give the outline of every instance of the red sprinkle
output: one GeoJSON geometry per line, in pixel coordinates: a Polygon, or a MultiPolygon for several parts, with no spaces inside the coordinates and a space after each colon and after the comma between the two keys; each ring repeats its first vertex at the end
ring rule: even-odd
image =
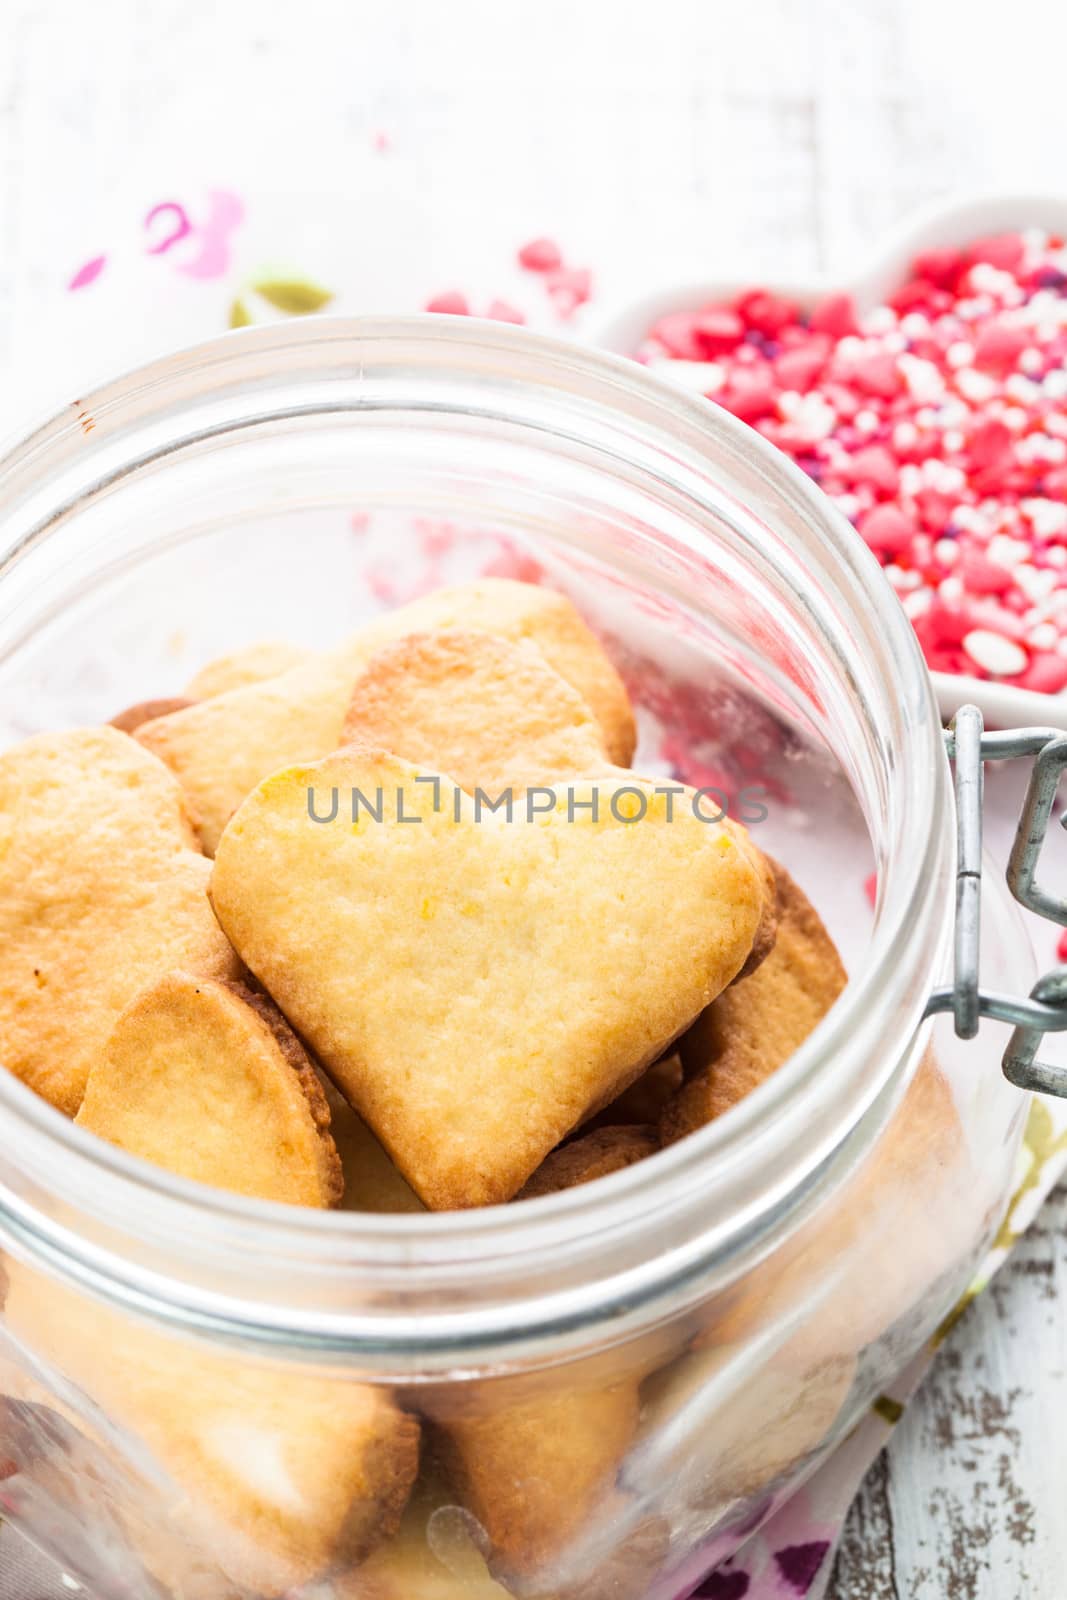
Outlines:
{"type": "Polygon", "coordinates": [[[753,422],[767,415],[773,408],[776,394],[775,386],[769,365],[764,362],[761,367],[740,367],[736,370],[730,383],[716,397],[723,406],[743,421],[753,422]]]}
{"type": "Polygon", "coordinates": [[[872,445],[858,450],[852,455],[848,467],[848,474],[852,482],[867,485],[881,495],[888,496],[895,494],[899,484],[899,468],[891,452],[883,445],[872,445]]]}
{"type": "Polygon", "coordinates": [[[825,366],[826,354],[819,349],[799,346],[784,351],[774,362],[775,376],[782,389],[803,392],[809,390],[825,366]]]}
{"type": "Polygon", "coordinates": [[[851,296],[844,294],[831,294],[816,304],[811,313],[809,325],[812,330],[829,334],[835,339],[859,334],[860,328],[855,306],[851,296]]]}
{"type": "Polygon", "coordinates": [[[693,323],[693,338],[703,357],[710,360],[737,347],[744,336],[744,324],[740,316],[731,309],[712,309],[698,314],[693,323]]]}
{"type": "Polygon", "coordinates": [[[768,337],[775,337],[787,324],[796,320],[799,311],[795,305],[765,290],[756,289],[740,296],[736,303],[736,309],[748,327],[768,337]]]}
{"type": "Polygon", "coordinates": [[[1029,343],[1029,335],[1026,330],[1000,322],[996,322],[983,329],[978,338],[975,349],[975,362],[977,366],[997,372],[1007,372],[1016,365],[1018,358],[1029,343]]]}
{"type": "Polygon", "coordinates": [[[915,526],[896,506],[885,504],[877,507],[866,514],[859,525],[859,529],[868,545],[877,553],[889,557],[901,554],[909,548],[915,535],[915,526]]]}
{"type": "Polygon", "coordinates": [[[1060,934],[1056,950],[1057,960],[1062,963],[1067,961],[1067,928],[1060,934]]]}
{"type": "Polygon", "coordinates": [[[1019,233],[1005,233],[999,235],[987,236],[973,242],[967,253],[971,261],[987,263],[997,268],[1014,274],[1021,265],[1024,254],[1024,245],[1019,233]]]}
{"type": "Polygon", "coordinates": [[[991,561],[978,551],[967,550],[959,561],[959,569],[965,588],[971,593],[977,595],[1001,595],[1011,590],[1015,581],[1013,574],[1001,564],[991,561]]]}
{"type": "Polygon", "coordinates": [[[950,248],[928,250],[916,257],[912,266],[912,272],[915,279],[922,280],[941,289],[953,291],[967,265],[967,256],[961,251],[950,248]]]}
{"type": "Polygon", "coordinates": [[[649,335],[669,356],[683,360],[698,361],[703,359],[703,348],[697,337],[698,314],[686,312],[668,314],[654,324],[649,335]]]}
{"type": "Polygon", "coordinates": [[[852,376],[856,385],[864,394],[884,399],[893,399],[903,387],[903,381],[896,358],[887,353],[877,353],[863,358],[854,367],[852,376]]]}

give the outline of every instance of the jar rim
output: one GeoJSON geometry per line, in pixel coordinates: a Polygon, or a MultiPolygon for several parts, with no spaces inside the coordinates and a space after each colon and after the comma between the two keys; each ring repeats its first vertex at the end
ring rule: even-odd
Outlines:
{"type": "MultiPolygon", "coordinates": [[[[574,1331],[605,1315],[617,1321],[750,1246],[807,1190],[904,1068],[904,1054],[872,1067],[888,1008],[909,1040],[921,1022],[929,983],[930,951],[944,939],[945,908],[931,904],[931,887],[944,879],[952,837],[945,756],[933,692],[912,627],[863,541],[809,478],[759,435],[707,400],[685,394],[632,361],[501,324],[426,315],[400,318],[328,318],[245,329],[159,359],[82,397],[74,409],[118,419],[146,406],[157,428],[156,450],[180,448],[186,397],[231,374],[236,385],[289,358],[311,364],[343,350],[348,361],[421,353],[440,369],[469,369],[492,382],[575,389],[669,439],[677,471],[740,466],[820,532],[828,568],[853,605],[870,606],[891,676],[884,703],[908,707],[908,743],[884,777],[895,820],[866,964],[813,1034],[783,1067],[726,1115],[648,1160],[599,1182],[514,1206],[435,1214],[393,1215],[305,1210],[246,1199],[177,1178],[83,1132],[7,1073],[0,1073],[0,1130],[32,1182],[0,1182],[0,1234],[94,1292],[178,1324],[239,1338],[329,1352],[390,1350],[447,1355],[574,1331]],[[404,1270],[432,1276],[441,1309],[323,1303],[320,1294],[244,1298],[219,1285],[217,1267],[241,1250],[253,1255],[276,1289],[288,1270],[357,1268],[385,1294],[404,1270]],[[469,1295],[471,1276],[507,1260],[555,1262],[571,1247],[584,1260],[629,1238],[610,1271],[589,1281],[539,1285],[518,1316],[514,1303],[488,1307],[469,1295]],[[133,1216],[138,1240],[182,1239],[182,1252],[214,1259],[213,1273],[149,1270],[123,1233],[133,1216]],[[102,1208],[90,1230],[73,1224],[64,1207],[83,1207],[91,1196],[102,1208]],[[672,1248],[656,1249],[657,1226],[672,1248]]],[[[80,425],[68,406],[0,458],[0,587],[27,550],[40,547],[71,507],[48,503],[51,464],[70,456],[80,425]],[[12,542],[3,537],[12,505],[32,508],[12,542]]]]}

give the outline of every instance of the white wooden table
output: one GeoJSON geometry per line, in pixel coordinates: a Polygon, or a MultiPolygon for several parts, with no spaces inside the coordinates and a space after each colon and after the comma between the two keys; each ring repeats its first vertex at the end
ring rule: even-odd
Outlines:
{"type": "MultiPolygon", "coordinates": [[[[254,172],[346,219],[365,301],[407,310],[451,284],[498,291],[519,241],[549,231],[595,268],[605,297],[698,271],[838,269],[918,202],[958,187],[1064,188],[1067,100],[1062,90],[1067,16],[1049,0],[1015,0],[1009,9],[979,0],[665,0],[632,7],[613,0],[306,0],[282,7],[267,0],[0,0],[0,370],[45,344],[42,324],[65,281],[99,236],[131,171],[228,183],[254,172]],[[368,152],[386,136],[390,156],[368,184],[368,152]]],[[[1059,1600],[1067,1591],[1067,1434],[1058,1422],[1067,1407],[1067,1195],[1060,1196],[1009,1267],[956,1332],[857,1503],[838,1565],[834,1600],[1059,1600]]],[[[317,235],[305,204],[297,238],[278,240],[278,253],[314,271],[317,235]]]]}

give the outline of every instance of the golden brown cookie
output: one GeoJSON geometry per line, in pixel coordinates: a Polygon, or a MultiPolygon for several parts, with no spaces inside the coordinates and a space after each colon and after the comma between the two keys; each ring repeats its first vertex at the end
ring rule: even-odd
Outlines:
{"type": "Polygon", "coordinates": [[[310,661],[315,652],[282,639],[267,639],[236,649],[208,662],[191,679],[185,691],[191,701],[205,700],[236,689],[269,680],[310,661]]]}
{"type": "Polygon", "coordinates": [[[854,1359],[832,1356],[808,1368],[789,1347],[760,1360],[744,1344],[695,1350],[651,1377],[642,1388],[642,1422],[640,1436],[624,1473],[624,1482],[640,1496],[652,1494],[667,1508],[677,1530],[685,1532],[687,1516],[706,1535],[710,1516],[769,1488],[799,1466],[826,1442],[848,1399],[857,1372],[854,1359]]]}
{"type": "Polygon", "coordinates": [[[192,698],[172,697],[146,700],[130,706],[110,719],[110,726],[130,735],[146,723],[192,706],[195,702],[192,698]]]}
{"type": "MultiPolygon", "coordinates": [[[[627,1567],[646,1579],[663,1550],[652,1551],[647,1532],[615,1489],[621,1464],[638,1428],[640,1382],[673,1344],[673,1334],[664,1342],[658,1331],[653,1341],[550,1372],[542,1386],[517,1394],[506,1382],[458,1387],[438,1397],[424,1393],[427,1414],[436,1418],[435,1445],[453,1490],[481,1525],[490,1544],[490,1570],[523,1593],[573,1595],[567,1570],[575,1566],[581,1574],[574,1596],[613,1592],[603,1586],[613,1577],[620,1597],[631,1594],[610,1559],[616,1548],[615,1528],[625,1526],[637,1537],[627,1567]]],[[[650,1154],[657,1144],[649,1129],[619,1128],[590,1134],[549,1155],[521,1197],[553,1193],[597,1178],[650,1154]]]]}
{"type": "Polygon", "coordinates": [[[296,762],[313,762],[338,748],[355,681],[377,650],[406,634],[442,629],[469,628],[535,644],[547,661],[585,700],[601,725],[612,760],[625,765],[632,755],[635,736],[632,710],[618,674],[570,602],[554,591],[501,579],[487,579],[463,587],[441,590],[375,620],[340,646],[270,680],[235,689],[139,729],[136,736],[172,767],[188,792],[200,821],[205,849],[212,854],[224,827],[241,802],[265,777],[296,762]]]}
{"type": "Polygon", "coordinates": [[[940,1279],[956,1277],[961,1281],[948,1289],[949,1301],[964,1289],[983,1228],[995,1224],[995,1216],[976,1217],[974,1174],[951,1088],[931,1051],[927,1051],[893,1117],[860,1167],[774,1255],[748,1275],[715,1316],[703,1337],[705,1344],[730,1341],[793,1318],[801,1306],[806,1316],[789,1344],[810,1367],[833,1356],[857,1354],[902,1319],[911,1318],[928,1333],[944,1312],[944,1289],[934,1292],[940,1279]]]}
{"type": "Polygon", "coordinates": [[[755,972],[775,947],[780,910],[776,863],[758,848],[748,831],[743,825],[727,817],[723,824],[746,853],[760,880],[763,896],[763,913],[750,954],[734,982],[741,982],[755,972]]]}
{"type": "Polygon", "coordinates": [[[633,1125],[602,1126],[551,1152],[516,1196],[515,1200],[527,1200],[568,1189],[623,1170],[659,1150],[660,1142],[653,1128],[633,1125]]]}
{"type": "Polygon", "coordinates": [[[20,1264],[13,1271],[6,1316],[11,1333],[103,1410],[112,1424],[133,1434],[146,1468],[152,1460],[176,1485],[167,1512],[188,1548],[216,1564],[243,1593],[276,1597],[335,1565],[358,1562],[398,1527],[418,1466],[418,1426],[383,1389],[317,1374],[308,1366],[262,1363],[244,1350],[230,1351],[166,1334],[66,1288],[20,1264]]]}
{"type": "Polygon", "coordinates": [[[448,774],[469,793],[480,787],[493,798],[507,788],[524,788],[530,783],[557,782],[574,775],[602,772],[613,766],[601,727],[583,698],[547,661],[535,645],[469,630],[444,630],[407,636],[377,651],[356,683],[344,728],[343,741],[388,750],[421,767],[448,774]]]}
{"type": "Polygon", "coordinates": [[[206,893],[211,866],[199,851],[182,792],[166,767],[130,737],[110,727],[38,736],[0,755],[0,947],[5,951],[0,981],[0,1061],[34,1090],[70,1116],[78,1110],[91,1066],[98,1060],[118,1016],[142,989],[176,966],[203,977],[236,978],[242,969],[212,912],[206,893]]]}
{"type": "Polygon", "coordinates": [[[276,774],[249,797],[220,842],[212,885],[214,909],[242,956],[377,1135],[416,1192],[433,1210],[501,1202],[515,1195],[550,1150],[585,1117],[632,1082],[731,979],[748,955],[762,909],[757,875],[731,836],[676,804],[672,819],[652,784],[632,778],[627,793],[589,783],[539,797],[551,811],[485,814],[447,778],[421,772],[390,755],[352,748],[317,764],[276,774]]]}
{"type": "Polygon", "coordinates": [[[320,1081],[305,1050],[273,1003],[239,984],[214,982],[175,971],[141,993],[118,1020],[101,1057],[92,1068],[76,1123],[123,1149],[189,1179],[252,1197],[299,1205],[329,1207],[340,1202],[343,1186],[341,1166],[330,1131],[330,1114],[320,1081]]]}
{"type": "Polygon", "coordinates": [[[732,985],[702,1015],[678,1044],[688,1080],[664,1110],[660,1126],[665,1141],[674,1141],[713,1120],[761,1084],[784,1063],[813,1030],[843,990],[848,979],[834,945],[810,902],[784,869],[774,863],[777,892],[777,933],[773,948],[755,972],[732,985]]]}
{"type": "Polygon", "coordinates": [[[667,1103],[680,1089],[683,1079],[681,1059],[677,1049],[672,1051],[654,1063],[626,1090],[583,1126],[590,1131],[600,1128],[636,1125],[656,1127],[667,1103]]]}
{"type": "MultiPolygon", "coordinates": [[[[344,741],[386,750],[428,770],[448,773],[468,794],[480,789],[492,800],[535,784],[557,784],[572,778],[614,776],[625,784],[626,769],[615,764],[603,729],[581,697],[528,641],[514,641],[468,628],[407,635],[377,652],[356,684],[344,731],[344,741]]],[[[727,819],[722,823],[748,855],[764,888],[765,908],[753,946],[738,978],[753,972],[773,946],[776,926],[776,887],[773,868],[742,826],[727,819]]]]}
{"type": "Polygon", "coordinates": [[[637,1384],[627,1381],[601,1388],[558,1388],[525,1402],[454,1420],[438,1431],[436,1442],[452,1489],[485,1530],[491,1548],[490,1569],[508,1584],[512,1574],[526,1577],[556,1563],[568,1546],[584,1536],[590,1519],[612,1495],[619,1467],[636,1432],[639,1406],[637,1384]]]}

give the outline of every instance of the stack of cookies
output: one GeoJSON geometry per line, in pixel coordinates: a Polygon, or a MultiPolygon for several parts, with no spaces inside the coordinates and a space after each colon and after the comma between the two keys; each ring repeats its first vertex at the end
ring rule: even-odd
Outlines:
{"type": "MultiPolygon", "coordinates": [[[[805,893],[736,825],[683,785],[631,772],[636,726],[622,680],[568,599],[542,587],[488,580],[436,593],[379,619],[324,654],[270,641],[210,663],[176,699],[133,706],[104,727],[40,735],[0,756],[0,1061],[85,1131],[185,1178],[271,1202],[362,1211],[445,1210],[529,1201],[622,1170],[724,1113],[789,1058],[842,992],[846,974],[805,893]]],[[[636,1594],[669,1547],[672,1528],[644,1515],[635,1487],[660,1415],[672,1415],[695,1369],[772,1315],[785,1277],[731,1303],[728,1328],[682,1339],[685,1380],[661,1370],[680,1342],[622,1367],[507,1395],[490,1384],[446,1395],[287,1376],[131,1326],[10,1263],[7,1330],[143,1440],[175,1485],[183,1532],[239,1593],[275,1595],[315,1580],[350,1598],[571,1594],[568,1554],[604,1526],[595,1564],[612,1595],[636,1594]],[[457,1505],[481,1532],[463,1545],[461,1581],[433,1553],[426,1529],[457,1505]]],[[[860,1346],[852,1336],[806,1353],[788,1381],[822,1385],[784,1448],[744,1459],[732,1492],[748,1492],[815,1447],[840,1409],[860,1346]]],[[[895,1145],[885,1178],[905,1193],[919,1165],[956,1127],[950,1098],[932,1061],[909,1117],[923,1137],[895,1145]]],[[[911,1276],[866,1310],[865,1337],[898,1316],[917,1286],[911,1276]]],[[[577,1592],[594,1600],[589,1560],[577,1592]]]]}

